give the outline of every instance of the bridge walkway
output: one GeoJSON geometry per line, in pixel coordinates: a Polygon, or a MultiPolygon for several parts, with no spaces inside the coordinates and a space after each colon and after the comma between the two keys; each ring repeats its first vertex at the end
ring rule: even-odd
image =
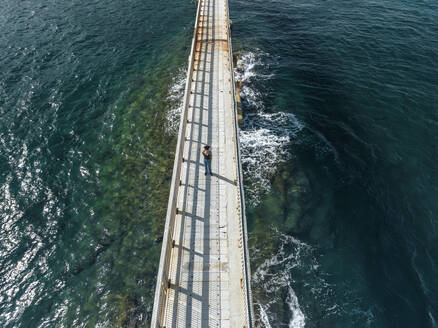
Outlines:
{"type": "Polygon", "coordinates": [[[247,257],[243,195],[239,158],[234,95],[234,81],[232,75],[232,58],[230,48],[228,4],[225,0],[200,0],[198,10],[186,89],[186,99],[178,145],[181,149],[181,163],[176,159],[178,170],[174,172],[175,208],[168,206],[172,216],[166,224],[172,225],[166,229],[160,266],[167,266],[159,271],[152,326],[161,327],[252,327],[251,301],[249,285],[249,266],[247,257]],[[205,175],[202,150],[205,145],[211,146],[213,175],[205,175]]]}

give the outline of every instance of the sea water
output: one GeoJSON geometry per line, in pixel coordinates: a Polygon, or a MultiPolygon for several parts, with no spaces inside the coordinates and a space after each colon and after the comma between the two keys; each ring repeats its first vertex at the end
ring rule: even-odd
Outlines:
{"type": "MultiPolygon", "coordinates": [[[[438,312],[437,286],[438,146],[438,4],[433,1],[251,1],[230,1],[234,51],[239,57],[235,74],[242,83],[241,94],[244,116],[240,134],[244,172],[254,303],[258,327],[436,327],[438,312]]],[[[162,234],[196,3],[189,1],[20,1],[4,0],[0,8],[0,327],[142,327],[149,326],[162,234]]]]}

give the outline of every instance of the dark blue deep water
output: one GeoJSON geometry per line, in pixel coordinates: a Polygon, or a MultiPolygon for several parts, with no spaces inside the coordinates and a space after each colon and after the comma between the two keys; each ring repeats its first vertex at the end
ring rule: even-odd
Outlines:
{"type": "MultiPolygon", "coordinates": [[[[242,82],[241,93],[245,115],[241,133],[248,216],[252,278],[258,327],[438,327],[438,5],[437,1],[373,0],[352,1],[312,0],[247,1],[230,0],[234,52],[239,56],[235,77],[242,82]]],[[[134,0],[12,1],[0,1],[0,326],[5,328],[62,327],[148,327],[161,245],[154,241],[162,234],[176,137],[175,132],[197,3],[188,0],[166,1],[134,0]]]]}

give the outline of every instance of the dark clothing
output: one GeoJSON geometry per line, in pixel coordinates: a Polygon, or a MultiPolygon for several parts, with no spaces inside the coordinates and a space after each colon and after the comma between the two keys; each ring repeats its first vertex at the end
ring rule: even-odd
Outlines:
{"type": "Polygon", "coordinates": [[[211,153],[209,150],[207,155],[205,151],[202,152],[202,153],[204,157],[204,160],[211,160],[211,153]]]}
{"type": "Polygon", "coordinates": [[[205,173],[205,174],[209,173],[210,175],[212,174],[211,169],[211,163],[212,153],[208,150],[204,150],[202,153],[204,157],[205,173]]]}

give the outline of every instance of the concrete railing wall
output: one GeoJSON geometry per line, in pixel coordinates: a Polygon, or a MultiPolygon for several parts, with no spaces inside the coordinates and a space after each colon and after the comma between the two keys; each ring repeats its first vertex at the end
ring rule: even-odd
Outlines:
{"type": "Polygon", "coordinates": [[[198,29],[201,5],[201,1],[198,1],[198,5],[190,54],[188,61],[188,70],[185,88],[185,93],[184,97],[176,149],[173,171],[164,232],[159,266],[154,301],[151,324],[152,328],[161,328],[164,317],[164,311],[168,286],[169,267],[170,261],[170,255],[172,248],[172,243],[174,223],[177,213],[177,200],[181,169],[183,158],[183,151],[184,139],[187,123],[187,116],[189,104],[194,62],[195,47],[198,35],[198,29]]]}
{"type": "MultiPolygon", "coordinates": [[[[236,149],[236,153],[235,157],[237,162],[237,175],[238,179],[240,220],[241,238],[240,242],[243,247],[242,254],[242,262],[244,278],[244,291],[245,297],[244,301],[247,316],[248,328],[252,328],[254,325],[254,314],[250,281],[251,276],[250,267],[247,232],[246,211],[244,193],[242,169],[240,150],[240,143],[238,119],[238,113],[235,93],[236,93],[235,87],[233,63],[233,57],[231,36],[230,21],[228,16],[228,38],[229,48],[230,72],[232,80],[233,107],[234,125],[236,149]]],[[[228,4],[228,0],[225,0],[227,4],[227,8],[229,8],[228,4]]]]}

